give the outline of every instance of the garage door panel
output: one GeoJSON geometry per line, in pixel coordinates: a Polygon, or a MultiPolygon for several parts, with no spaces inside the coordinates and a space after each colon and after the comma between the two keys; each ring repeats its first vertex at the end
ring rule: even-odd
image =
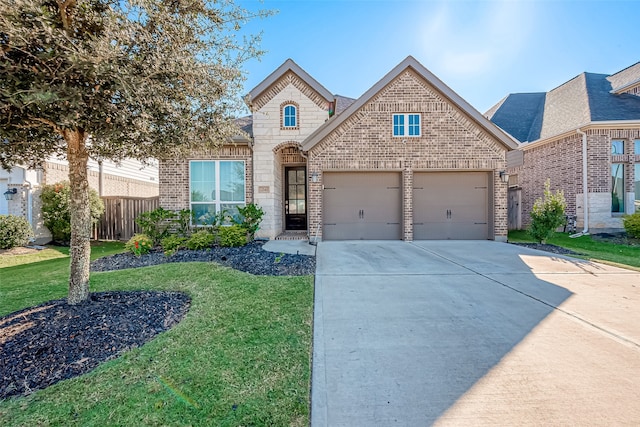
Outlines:
{"type": "Polygon", "coordinates": [[[414,205],[414,239],[488,239],[488,172],[431,172],[429,173],[414,173],[413,199],[414,205]]]}
{"type": "Polygon", "coordinates": [[[397,173],[371,172],[336,172],[324,174],[323,209],[323,239],[328,240],[375,239],[386,240],[401,239],[402,200],[401,189],[401,175],[397,173]]]}

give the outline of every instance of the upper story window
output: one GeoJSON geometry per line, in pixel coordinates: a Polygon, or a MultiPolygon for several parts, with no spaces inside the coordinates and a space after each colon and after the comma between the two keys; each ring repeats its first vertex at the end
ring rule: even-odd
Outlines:
{"type": "Polygon", "coordinates": [[[393,114],[393,136],[399,137],[406,136],[416,137],[421,136],[421,115],[414,113],[410,113],[408,114],[393,114]]]}
{"type": "Polygon", "coordinates": [[[298,128],[298,107],[296,103],[291,102],[287,102],[281,105],[281,121],[283,129],[293,129],[298,128]]]}
{"type": "Polygon", "coordinates": [[[636,155],[640,155],[640,140],[635,140],[634,143],[634,154],[636,155]]]}

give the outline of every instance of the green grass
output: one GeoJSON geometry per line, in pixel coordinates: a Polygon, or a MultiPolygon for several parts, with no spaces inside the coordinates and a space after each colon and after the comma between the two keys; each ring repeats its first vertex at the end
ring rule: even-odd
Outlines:
{"type": "MultiPolygon", "coordinates": [[[[0,425],[48,426],[173,425],[229,426],[250,425],[303,426],[309,423],[310,354],[313,289],[312,277],[279,277],[255,276],[207,263],[185,263],[91,274],[91,291],[148,289],[183,291],[192,297],[191,309],[182,322],[148,343],[100,366],[89,374],[62,382],[28,396],[0,401],[0,425]]],[[[0,268],[0,316],[48,300],[65,297],[69,261],[51,252],[49,260],[40,253],[31,263],[0,268]]],[[[117,248],[103,248],[106,253],[117,248]]]]}
{"type": "MultiPolygon", "coordinates": [[[[10,256],[0,256],[0,316],[27,307],[39,304],[45,301],[65,297],[68,287],[69,265],[69,247],[50,246],[46,249],[30,254],[10,256]]],[[[119,242],[92,242],[92,259],[123,251],[124,244],[119,242]]]]}
{"type": "MultiPolygon", "coordinates": [[[[607,242],[594,240],[589,235],[576,238],[570,238],[568,233],[557,233],[554,237],[548,240],[547,243],[566,248],[582,254],[575,257],[597,261],[602,261],[622,266],[628,266],[636,268],[640,268],[640,246],[621,245],[607,242]]],[[[535,242],[526,231],[510,231],[508,237],[509,242],[535,242]]]]}

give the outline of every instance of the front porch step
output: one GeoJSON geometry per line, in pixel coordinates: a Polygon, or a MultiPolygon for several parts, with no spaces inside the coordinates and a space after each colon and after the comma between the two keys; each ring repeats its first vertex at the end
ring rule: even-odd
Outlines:
{"type": "Polygon", "coordinates": [[[308,240],[308,236],[307,231],[285,231],[276,237],[275,240],[308,240]]]}

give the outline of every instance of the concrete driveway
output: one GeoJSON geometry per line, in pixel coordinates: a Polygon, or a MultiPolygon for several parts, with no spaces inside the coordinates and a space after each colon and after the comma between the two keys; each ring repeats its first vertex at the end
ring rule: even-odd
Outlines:
{"type": "Polygon", "coordinates": [[[640,273],[491,241],[443,241],[399,242],[361,241],[353,242],[320,242],[317,257],[312,386],[312,427],[331,426],[518,425],[637,425],[640,421],[640,273]]]}

